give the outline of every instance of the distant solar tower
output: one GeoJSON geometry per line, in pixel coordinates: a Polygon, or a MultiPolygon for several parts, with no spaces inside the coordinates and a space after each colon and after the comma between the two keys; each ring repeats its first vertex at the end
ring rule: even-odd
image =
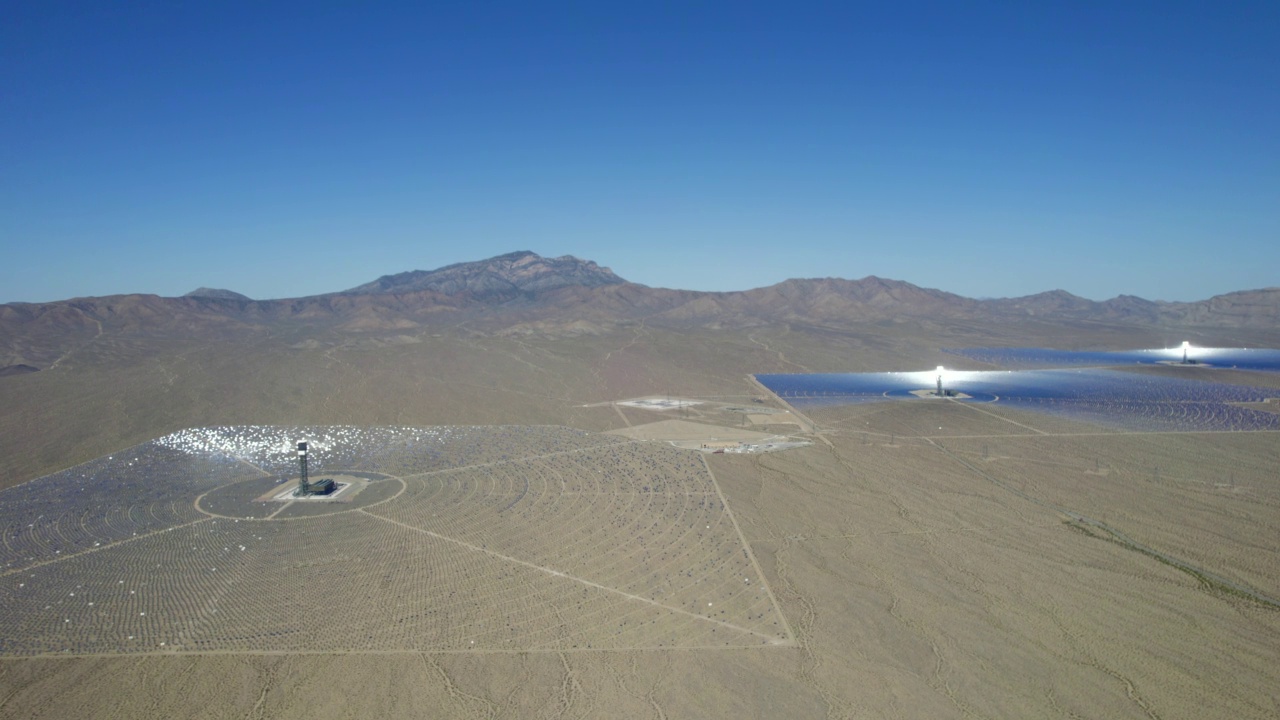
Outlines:
{"type": "Polygon", "coordinates": [[[300,466],[300,476],[299,495],[307,495],[310,493],[310,488],[308,476],[308,444],[304,441],[297,442],[297,450],[300,466]]]}
{"type": "Polygon", "coordinates": [[[937,385],[936,396],[943,396],[944,393],[942,383],[942,378],[943,366],[938,366],[937,371],[938,372],[937,379],[937,385]]]}
{"type": "Polygon", "coordinates": [[[1182,346],[1183,354],[1182,363],[1187,365],[1188,361],[1188,357],[1189,341],[1183,341],[1182,346]]]}

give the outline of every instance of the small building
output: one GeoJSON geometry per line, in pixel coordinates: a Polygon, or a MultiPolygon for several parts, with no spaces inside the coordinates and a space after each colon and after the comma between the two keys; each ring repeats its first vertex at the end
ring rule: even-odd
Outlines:
{"type": "Polygon", "coordinates": [[[334,492],[336,488],[334,480],[326,478],[307,483],[305,486],[300,486],[299,491],[299,495],[311,496],[318,495],[328,495],[334,492]]]}

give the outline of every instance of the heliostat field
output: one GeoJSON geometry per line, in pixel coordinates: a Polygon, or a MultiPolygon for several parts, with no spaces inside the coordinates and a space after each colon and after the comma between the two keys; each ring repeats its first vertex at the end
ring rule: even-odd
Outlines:
{"type": "Polygon", "coordinates": [[[390,428],[250,426],[187,430],[0,492],[0,517],[5,517],[0,582],[0,655],[210,652],[471,652],[789,645],[794,641],[709,469],[697,453],[549,426],[390,428]],[[339,477],[351,487],[333,501],[279,499],[296,477],[294,443],[302,438],[310,441],[313,474],[339,477]]]}
{"type": "Polygon", "coordinates": [[[804,374],[764,374],[755,376],[764,386],[795,407],[809,408],[878,402],[942,400],[933,393],[921,397],[937,379],[959,395],[946,400],[972,404],[993,403],[1124,430],[1147,432],[1244,431],[1274,431],[1280,428],[1280,416],[1248,405],[1267,402],[1276,395],[1275,389],[1213,382],[1211,375],[1183,378],[1146,376],[1114,369],[1071,369],[999,371],[971,371],[804,374]]]}

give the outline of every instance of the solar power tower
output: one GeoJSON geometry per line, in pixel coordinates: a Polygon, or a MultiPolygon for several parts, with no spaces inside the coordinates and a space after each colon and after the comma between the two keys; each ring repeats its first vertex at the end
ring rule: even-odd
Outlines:
{"type": "Polygon", "coordinates": [[[310,488],[308,476],[308,444],[304,441],[297,442],[297,450],[300,466],[300,477],[299,494],[304,495],[310,494],[310,488]]]}
{"type": "Polygon", "coordinates": [[[329,495],[335,491],[336,485],[332,479],[322,479],[313,483],[308,480],[308,444],[304,440],[297,443],[297,449],[300,466],[300,483],[296,495],[302,497],[317,495],[329,495]]]}

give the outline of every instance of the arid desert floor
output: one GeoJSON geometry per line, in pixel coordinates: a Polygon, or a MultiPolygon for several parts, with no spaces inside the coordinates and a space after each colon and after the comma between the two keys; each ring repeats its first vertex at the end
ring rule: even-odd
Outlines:
{"type": "MultiPolygon", "coordinates": [[[[156,451],[160,468],[186,468],[147,498],[148,518],[92,502],[53,536],[33,536],[6,513],[9,564],[1,577],[6,649],[0,661],[0,718],[454,717],[459,718],[705,718],[1005,717],[1266,718],[1280,713],[1280,485],[1274,432],[1129,432],[1012,408],[925,400],[795,409],[760,391],[750,373],[887,369],[938,365],[925,340],[756,331],[691,342],[688,336],[637,329],[633,336],[550,341],[449,337],[387,348],[342,343],[303,348],[267,340],[253,347],[106,345],[88,348],[55,371],[3,380],[6,484],[67,472],[188,428],[480,428],[455,455],[414,454],[405,434],[376,436],[380,454],[333,456],[332,467],[371,474],[351,503],[274,505],[260,498],[291,471],[282,454],[236,465],[156,451]],[[713,454],[673,447],[670,440],[700,441],[688,424],[707,426],[706,438],[795,437],[812,444],[767,454],[713,454]],[[701,404],[664,410],[619,405],[614,401],[671,396],[701,404]],[[261,369],[230,392],[224,382],[246,361],[261,369]]],[[[0,493],[30,492],[47,478],[0,493]]]]}

